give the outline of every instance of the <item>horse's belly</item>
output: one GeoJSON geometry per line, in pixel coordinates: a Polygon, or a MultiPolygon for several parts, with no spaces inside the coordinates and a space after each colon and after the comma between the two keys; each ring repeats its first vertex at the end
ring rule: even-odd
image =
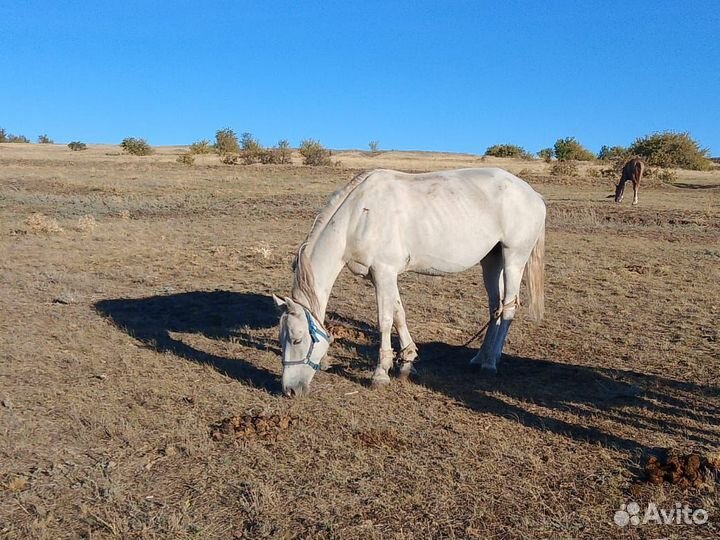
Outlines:
{"type": "Polygon", "coordinates": [[[408,246],[408,270],[423,273],[435,274],[454,273],[460,272],[478,264],[496,244],[498,240],[497,236],[492,236],[483,234],[465,235],[456,232],[441,240],[432,240],[428,237],[414,239],[408,246]]]}

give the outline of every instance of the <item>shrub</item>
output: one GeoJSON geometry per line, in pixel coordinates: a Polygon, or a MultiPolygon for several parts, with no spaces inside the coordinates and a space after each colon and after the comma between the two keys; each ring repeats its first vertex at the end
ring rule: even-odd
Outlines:
{"type": "Polygon", "coordinates": [[[73,151],[79,151],[86,150],[87,146],[86,144],[79,141],[73,141],[67,144],[67,146],[73,151]]]}
{"type": "Polygon", "coordinates": [[[284,140],[280,140],[276,147],[263,149],[260,152],[260,162],[264,164],[287,164],[291,163],[291,152],[288,141],[284,140]]]}
{"type": "Polygon", "coordinates": [[[134,155],[143,156],[152,154],[154,151],[150,145],[143,139],[138,139],[131,137],[123,139],[120,145],[126,153],[134,155]]]}
{"type": "Polygon", "coordinates": [[[531,159],[532,155],[523,148],[519,146],[510,144],[499,144],[488,147],[485,152],[485,156],[518,158],[525,159],[531,159]]]}
{"type": "Polygon", "coordinates": [[[242,134],[240,143],[241,147],[241,154],[244,164],[249,165],[261,161],[264,150],[258,140],[253,137],[251,133],[246,132],[242,134]]]}
{"type": "Polygon", "coordinates": [[[610,161],[625,160],[630,156],[630,152],[627,148],[620,146],[614,146],[610,147],[604,144],[597,156],[597,159],[606,161],[610,161]]]}
{"type": "Polygon", "coordinates": [[[569,137],[564,139],[559,139],[555,142],[554,149],[554,154],[557,159],[563,161],[573,160],[580,161],[589,161],[595,159],[595,155],[584,147],[573,137],[569,137]]]}
{"type": "Polygon", "coordinates": [[[240,158],[240,154],[233,154],[227,153],[221,156],[221,162],[228,165],[234,165],[238,164],[240,158]]]}
{"type": "Polygon", "coordinates": [[[42,134],[38,136],[37,142],[40,144],[54,144],[53,140],[51,140],[46,134],[42,134]]]}
{"type": "Polygon", "coordinates": [[[380,141],[374,140],[368,143],[370,154],[374,156],[379,154],[379,142],[380,141]]]}
{"type": "Polygon", "coordinates": [[[202,139],[204,140],[197,141],[191,144],[189,148],[189,153],[194,154],[207,154],[212,153],[213,149],[208,140],[202,139]]]}
{"type": "Polygon", "coordinates": [[[554,150],[551,148],[544,148],[537,152],[538,157],[542,159],[547,163],[550,163],[554,155],[554,150]]]}
{"type": "Polygon", "coordinates": [[[672,183],[678,180],[678,176],[675,171],[667,169],[660,169],[656,175],[657,179],[664,183],[672,183]]]}
{"type": "Polygon", "coordinates": [[[13,143],[30,143],[30,140],[26,137],[22,135],[15,135],[9,134],[6,138],[6,142],[13,143]]]}
{"type": "Polygon", "coordinates": [[[651,134],[635,140],[629,149],[632,154],[636,154],[644,158],[649,165],[667,168],[674,167],[696,170],[707,170],[713,167],[709,159],[709,149],[703,148],[686,132],[679,133],[670,131],[664,131],[651,134]]]}
{"type": "Polygon", "coordinates": [[[0,128],[0,143],[8,142],[7,141],[7,133],[5,129],[4,128],[0,128]]]}
{"type": "Polygon", "coordinates": [[[215,138],[215,149],[217,153],[221,155],[230,154],[240,154],[240,147],[235,132],[229,128],[217,130],[215,138]]]}
{"type": "Polygon", "coordinates": [[[556,162],[551,166],[550,173],[553,176],[571,176],[573,177],[578,176],[578,167],[577,163],[573,161],[562,160],[556,162]]]}
{"type": "Polygon", "coordinates": [[[319,141],[311,139],[307,139],[302,141],[301,142],[299,151],[303,159],[303,164],[313,166],[332,165],[332,161],[330,160],[331,152],[323,147],[319,141]]]}
{"type": "Polygon", "coordinates": [[[176,160],[177,162],[185,165],[193,165],[195,161],[195,158],[193,154],[189,153],[185,153],[178,155],[178,156],[176,160]]]}

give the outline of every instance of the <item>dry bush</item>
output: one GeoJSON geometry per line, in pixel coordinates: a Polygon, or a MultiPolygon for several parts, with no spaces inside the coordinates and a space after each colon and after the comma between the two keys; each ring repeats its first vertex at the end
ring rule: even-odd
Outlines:
{"type": "Polygon", "coordinates": [[[73,141],[67,144],[67,146],[73,151],[80,151],[88,149],[86,144],[79,141],[73,141]]]}
{"type": "Polygon", "coordinates": [[[564,139],[559,139],[555,142],[553,150],[556,158],[562,161],[569,161],[573,160],[578,161],[591,161],[595,159],[595,155],[584,147],[573,137],[569,137],[564,139]]]}
{"type": "Polygon", "coordinates": [[[523,148],[519,146],[510,144],[497,144],[487,148],[484,155],[486,156],[501,157],[505,157],[525,159],[532,159],[532,155],[523,148]]]}
{"type": "Polygon", "coordinates": [[[22,135],[18,135],[8,134],[5,141],[3,142],[16,143],[30,143],[30,140],[26,137],[22,135]]]}
{"type": "Polygon", "coordinates": [[[240,148],[236,134],[231,128],[224,128],[217,131],[215,137],[215,151],[222,156],[226,154],[240,154],[240,148]]]}
{"type": "Polygon", "coordinates": [[[550,168],[550,174],[553,176],[566,176],[575,177],[579,175],[578,166],[575,161],[556,161],[550,168]]]}
{"type": "Polygon", "coordinates": [[[123,140],[120,145],[126,153],[133,155],[144,156],[150,155],[154,153],[154,151],[150,145],[143,139],[128,137],[123,140]]]}
{"type": "Polygon", "coordinates": [[[228,153],[221,156],[221,162],[227,165],[237,165],[239,162],[241,156],[238,154],[228,153]]]}
{"type": "Polygon", "coordinates": [[[538,151],[537,154],[539,158],[543,159],[546,163],[550,163],[554,155],[554,150],[551,148],[545,148],[538,151]]]}
{"type": "Polygon", "coordinates": [[[25,224],[29,227],[30,232],[39,233],[46,233],[50,234],[63,232],[63,229],[55,219],[38,212],[32,214],[25,220],[25,224]]]}
{"type": "Polygon", "coordinates": [[[38,144],[54,144],[53,140],[49,138],[46,134],[43,134],[39,135],[37,140],[38,144]]]}
{"type": "Polygon", "coordinates": [[[241,139],[240,143],[241,149],[240,153],[244,164],[249,165],[260,162],[265,151],[259,141],[248,132],[246,132],[241,135],[241,139]]]}
{"type": "Polygon", "coordinates": [[[178,155],[176,159],[177,162],[186,165],[193,165],[195,162],[195,157],[190,153],[184,153],[179,155],[178,155]]]}
{"type": "Polygon", "coordinates": [[[93,215],[87,214],[88,215],[81,216],[78,220],[77,225],[77,229],[82,232],[92,232],[97,228],[97,223],[93,215]]]}
{"type": "Polygon", "coordinates": [[[331,156],[331,151],[323,147],[319,141],[312,139],[307,139],[302,141],[301,142],[299,151],[303,159],[303,164],[313,166],[327,166],[332,165],[331,156]]]}
{"type": "Polygon", "coordinates": [[[194,154],[208,154],[213,152],[213,148],[209,141],[205,139],[202,139],[191,144],[189,148],[189,153],[194,154]]]}
{"type": "Polygon", "coordinates": [[[658,169],[654,176],[661,182],[666,183],[675,183],[678,179],[678,175],[676,171],[668,169],[658,169]]]}
{"type": "Polygon", "coordinates": [[[380,154],[379,147],[379,141],[375,140],[373,140],[368,143],[370,155],[373,156],[380,154]]]}

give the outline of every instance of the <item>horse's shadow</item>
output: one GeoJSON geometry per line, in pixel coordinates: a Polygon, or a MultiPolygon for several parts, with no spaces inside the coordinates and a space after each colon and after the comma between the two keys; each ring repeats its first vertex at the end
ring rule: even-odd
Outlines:
{"type": "MultiPolygon", "coordinates": [[[[639,440],[639,431],[658,431],[678,435],[694,445],[717,446],[720,439],[718,431],[705,427],[692,427],[685,421],[689,417],[697,420],[704,426],[720,426],[720,388],[630,371],[568,364],[557,361],[503,355],[498,377],[486,378],[467,367],[474,349],[437,342],[419,344],[420,359],[416,381],[430,390],[446,395],[472,410],[511,419],[525,426],[631,452],[647,452],[652,450],[639,440]],[[597,427],[599,420],[631,428],[611,432],[597,427]]],[[[275,392],[279,390],[278,375],[241,358],[228,358],[197,349],[176,338],[172,334],[200,334],[211,339],[230,340],[246,347],[279,352],[276,345],[256,336],[259,331],[277,326],[277,315],[270,296],[217,290],[210,292],[201,291],[134,299],[103,300],[95,304],[96,310],[147,346],[159,352],[169,352],[191,361],[206,364],[242,382],[275,392]]],[[[336,359],[329,372],[366,385],[375,362],[378,337],[376,329],[367,323],[329,312],[330,324],[342,330],[330,352],[336,359]],[[367,371],[368,375],[357,375],[357,367],[367,371]]]]}
{"type": "Polygon", "coordinates": [[[99,301],[94,305],[97,312],[109,318],[118,326],[147,346],[159,352],[169,352],[191,361],[212,366],[219,371],[240,381],[273,391],[279,390],[277,375],[241,358],[228,358],[197,349],[172,336],[173,333],[199,334],[211,339],[231,340],[242,345],[262,350],[277,350],[277,348],[255,337],[253,330],[272,328],[277,325],[278,318],[271,297],[264,295],[217,290],[213,291],[198,291],[133,299],[124,298],[99,301]]]}

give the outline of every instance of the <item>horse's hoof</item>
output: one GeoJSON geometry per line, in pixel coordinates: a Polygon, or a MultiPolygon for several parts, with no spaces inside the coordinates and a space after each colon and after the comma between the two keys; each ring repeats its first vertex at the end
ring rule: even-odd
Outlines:
{"type": "Polygon", "coordinates": [[[417,376],[417,371],[414,367],[412,362],[405,362],[400,368],[398,372],[398,378],[402,381],[406,381],[410,380],[411,376],[417,376]]]}
{"type": "Polygon", "coordinates": [[[386,386],[392,381],[386,372],[379,370],[377,370],[373,375],[371,383],[371,388],[378,389],[386,386]]]}
{"type": "Polygon", "coordinates": [[[479,366],[479,373],[481,377],[486,378],[495,378],[497,375],[497,369],[496,367],[484,366],[480,365],[482,366],[479,366]]]}

